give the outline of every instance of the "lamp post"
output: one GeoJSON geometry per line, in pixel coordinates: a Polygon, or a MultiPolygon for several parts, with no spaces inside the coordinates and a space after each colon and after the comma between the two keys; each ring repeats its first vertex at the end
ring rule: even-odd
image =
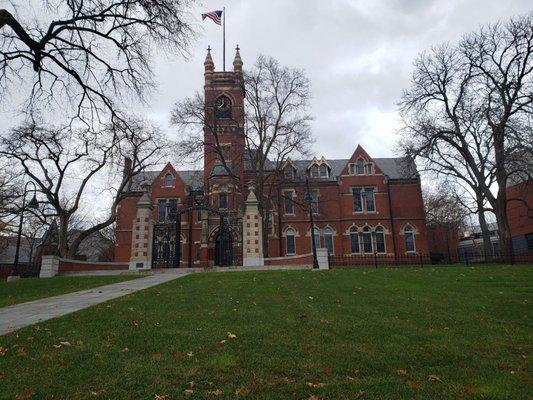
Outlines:
{"type": "Polygon", "coordinates": [[[19,261],[20,245],[22,233],[23,222],[24,212],[26,208],[37,209],[38,207],[38,202],[36,198],[36,185],[32,181],[28,181],[24,187],[23,200],[22,206],[20,212],[20,219],[19,223],[15,254],[13,266],[9,278],[8,276],[8,281],[13,281],[19,279],[19,271],[18,267],[19,261]],[[27,206],[26,204],[26,197],[28,190],[28,184],[33,184],[33,196],[27,206]]]}
{"type": "Polygon", "coordinates": [[[315,237],[315,230],[313,214],[313,209],[312,204],[313,198],[310,191],[308,178],[306,178],[306,189],[305,200],[308,204],[310,224],[311,224],[312,249],[313,255],[313,269],[317,269],[319,268],[317,256],[315,237]]]}

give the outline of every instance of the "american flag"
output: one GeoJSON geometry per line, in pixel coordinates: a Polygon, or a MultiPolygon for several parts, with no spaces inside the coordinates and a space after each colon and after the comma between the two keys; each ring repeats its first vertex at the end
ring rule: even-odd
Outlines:
{"type": "Polygon", "coordinates": [[[221,25],[221,18],[223,11],[221,10],[217,10],[213,11],[205,13],[202,14],[202,20],[205,20],[206,17],[211,19],[214,22],[219,25],[221,25]]]}

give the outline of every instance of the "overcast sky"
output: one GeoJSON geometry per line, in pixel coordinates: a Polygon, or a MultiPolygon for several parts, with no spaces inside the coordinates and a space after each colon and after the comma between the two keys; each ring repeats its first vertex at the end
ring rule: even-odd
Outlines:
{"type": "MultiPolygon", "coordinates": [[[[191,47],[191,57],[187,60],[174,55],[158,57],[155,67],[158,90],[154,93],[148,113],[164,127],[168,126],[169,114],[174,102],[203,88],[203,64],[207,46],[211,45],[216,70],[222,70],[222,28],[209,20],[201,21],[200,13],[226,7],[226,66],[231,68],[235,45],[240,44],[244,68],[251,65],[259,54],[271,55],[285,65],[304,69],[311,81],[313,95],[311,112],[314,117],[313,131],[316,142],[313,153],[330,158],[348,158],[359,143],[374,157],[394,156],[396,137],[394,133],[398,126],[397,103],[404,88],[408,87],[413,61],[417,54],[437,44],[448,41],[455,42],[465,33],[475,30],[481,25],[528,12],[533,6],[530,0],[247,0],[205,1],[191,12],[200,29],[198,40],[191,47]]],[[[178,134],[168,127],[169,134],[178,134]]]]}

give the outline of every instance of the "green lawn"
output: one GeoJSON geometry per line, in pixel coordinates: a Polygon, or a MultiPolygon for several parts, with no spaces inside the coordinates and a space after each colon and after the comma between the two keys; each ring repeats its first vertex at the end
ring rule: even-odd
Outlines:
{"type": "Polygon", "coordinates": [[[530,363],[533,341],[533,267],[456,267],[314,271],[240,272],[195,274],[122,298],[0,337],[0,399],[21,399],[276,399],[531,399],[533,373],[530,363]]]}
{"type": "Polygon", "coordinates": [[[12,282],[7,282],[4,280],[0,280],[0,307],[4,307],[10,305],[38,299],[77,291],[137,278],[140,275],[117,275],[115,276],[70,276],[47,278],[25,278],[12,282]]]}

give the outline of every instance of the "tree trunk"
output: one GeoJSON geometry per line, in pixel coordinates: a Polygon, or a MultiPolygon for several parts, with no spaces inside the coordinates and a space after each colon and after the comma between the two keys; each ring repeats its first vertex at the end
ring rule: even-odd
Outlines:
{"type": "Polygon", "coordinates": [[[498,198],[496,203],[496,207],[495,212],[497,221],[499,237],[500,250],[502,258],[510,263],[514,263],[514,254],[511,234],[510,229],[508,222],[506,205],[506,196],[501,197],[499,192],[498,198]]]}
{"type": "Polygon", "coordinates": [[[69,254],[68,237],[68,232],[69,218],[64,215],[60,215],[59,218],[58,241],[58,247],[59,255],[64,258],[72,258],[72,254],[69,254]]]}
{"type": "Polygon", "coordinates": [[[478,219],[481,231],[483,243],[483,251],[484,257],[486,261],[491,260],[493,255],[493,251],[490,234],[490,230],[489,230],[484,211],[484,202],[478,198],[477,204],[478,210],[478,219]]]}

